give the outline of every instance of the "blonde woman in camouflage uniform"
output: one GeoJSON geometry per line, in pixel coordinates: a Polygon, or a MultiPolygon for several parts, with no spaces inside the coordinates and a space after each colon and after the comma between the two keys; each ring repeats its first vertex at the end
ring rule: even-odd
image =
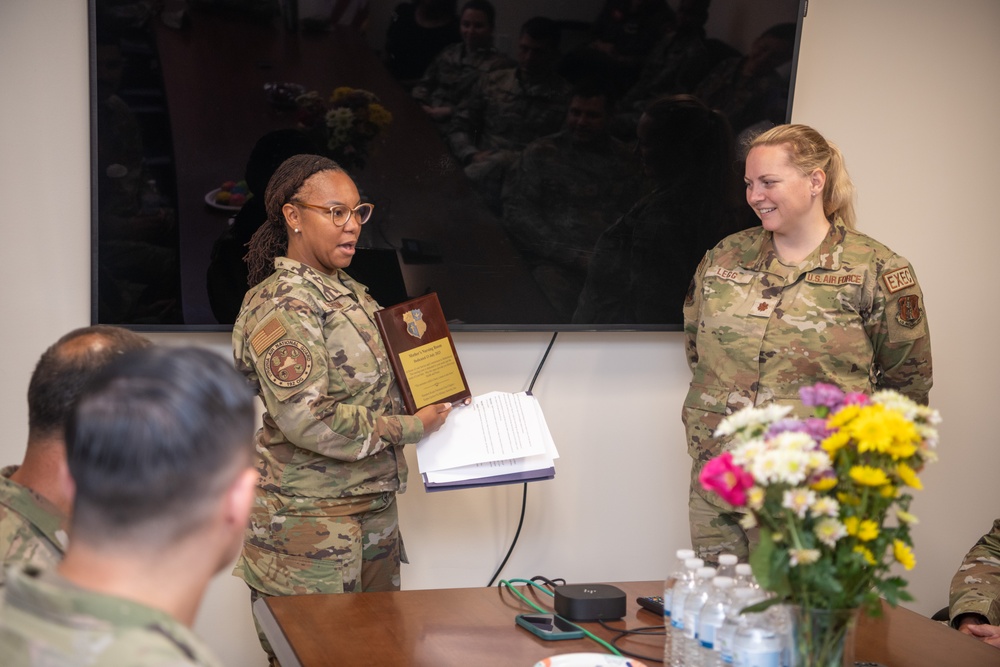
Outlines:
{"type": "Polygon", "coordinates": [[[441,427],[450,411],[450,404],[431,405],[407,416],[373,317],[379,306],[365,288],[342,271],[351,263],[361,225],[367,221],[374,207],[362,201],[353,180],[333,161],[316,155],[300,155],[287,159],[272,176],[264,197],[269,221],[252,237],[247,258],[251,285],[233,329],[235,365],[256,388],[264,403],[263,427],[255,436],[260,480],[243,550],[234,573],[248,583],[252,596],[399,590],[400,560],[404,559],[394,494],[404,491],[408,470],[401,447],[441,427]]]}
{"type": "Polygon", "coordinates": [[[920,403],[926,403],[932,382],[930,340],[921,290],[909,262],[875,240],[855,230],[854,189],[839,150],[811,128],[799,124],[774,127],[752,141],[745,172],[747,201],[763,224],[728,237],[706,254],[697,270],[684,308],[687,357],[694,376],[683,409],[689,453],[693,460],[689,506],[691,540],[699,555],[711,560],[724,551],[748,557],[748,535],[739,525],[740,514],[700,486],[697,477],[705,461],[721,453],[726,443],[712,436],[722,417],[746,406],[779,403],[801,407],[798,389],[822,380],[859,393],[892,388],[920,403]]]}

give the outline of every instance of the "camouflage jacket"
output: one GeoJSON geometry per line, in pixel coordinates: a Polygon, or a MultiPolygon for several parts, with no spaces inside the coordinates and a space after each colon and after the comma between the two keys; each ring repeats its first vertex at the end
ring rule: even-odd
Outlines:
{"type": "Polygon", "coordinates": [[[424,105],[455,107],[468,98],[480,77],[491,72],[516,66],[514,61],[493,47],[467,52],[463,43],[458,43],[446,47],[432,62],[421,79],[412,90],[412,96],[424,105]]]}
{"type": "Polygon", "coordinates": [[[374,320],[374,312],[380,308],[364,287],[342,272],[330,277],[283,256],[275,260],[276,271],[247,294],[233,330],[233,343],[236,368],[254,384],[264,404],[263,426],[257,437],[261,489],[283,495],[316,498],[337,498],[405,490],[407,471],[406,462],[398,446],[419,441],[424,431],[418,417],[406,415],[389,361],[374,320]]]}
{"type": "Polygon", "coordinates": [[[774,401],[800,407],[799,387],[821,381],[836,384],[846,391],[868,392],[892,388],[920,403],[926,403],[932,383],[930,339],[921,290],[909,262],[866,235],[847,229],[838,219],[818,249],[797,267],[785,267],[777,258],[770,233],[757,227],[729,236],[705,255],[697,270],[684,309],[686,350],[693,377],[683,410],[691,454],[697,458],[717,455],[719,446],[709,435],[723,415],[742,408],[774,401]]]}
{"type": "Polygon", "coordinates": [[[576,142],[567,130],[530,143],[507,175],[503,190],[503,223],[514,244],[533,257],[585,271],[595,245],[602,232],[636,200],[640,180],[636,160],[627,146],[611,137],[588,144],[576,142]]]}
{"type": "Polygon", "coordinates": [[[991,531],[983,536],[965,557],[961,566],[953,578],[950,587],[950,617],[955,620],[960,614],[975,613],[986,617],[991,625],[1000,625],[1000,519],[996,519],[993,524],[991,531]]]}
{"type": "Polygon", "coordinates": [[[75,586],[53,572],[43,573],[35,567],[12,568],[0,602],[0,654],[6,667],[25,667],[41,665],[100,665],[110,667],[194,666],[216,667],[220,664],[191,630],[164,612],[121,598],[86,591],[75,586]]]}
{"type": "MultiPolygon", "coordinates": [[[[61,561],[67,542],[67,535],[63,528],[65,517],[61,511],[45,498],[29,489],[10,480],[10,476],[17,470],[17,466],[8,466],[0,471],[0,565],[4,568],[13,564],[30,564],[46,569],[61,561]]],[[[0,586],[4,583],[4,571],[0,568],[0,586]]]]}
{"type": "Polygon", "coordinates": [[[569,84],[554,73],[538,81],[529,81],[519,68],[495,71],[481,77],[473,89],[472,95],[456,109],[448,135],[448,142],[453,153],[462,162],[479,150],[521,150],[533,140],[559,131],[564,122],[569,100],[569,84]]]}

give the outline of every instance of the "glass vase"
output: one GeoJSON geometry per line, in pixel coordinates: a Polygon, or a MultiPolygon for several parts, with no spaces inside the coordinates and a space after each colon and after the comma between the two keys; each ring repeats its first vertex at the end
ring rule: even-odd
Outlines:
{"type": "Polygon", "coordinates": [[[821,609],[792,606],[792,636],[794,667],[838,667],[854,665],[853,630],[857,616],[858,609],[821,609]]]}

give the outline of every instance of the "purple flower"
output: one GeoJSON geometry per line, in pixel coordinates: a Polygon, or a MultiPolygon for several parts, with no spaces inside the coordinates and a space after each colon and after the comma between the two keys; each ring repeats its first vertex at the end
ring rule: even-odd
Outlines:
{"type": "Polygon", "coordinates": [[[787,418],[775,422],[770,425],[765,436],[765,440],[771,438],[781,433],[790,432],[810,432],[805,423],[797,419],[787,418]]]}
{"type": "Polygon", "coordinates": [[[843,403],[845,395],[839,388],[834,385],[823,383],[817,383],[810,387],[804,387],[800,388],[799,393],[804,405],[814,407],[825,407],[832,411],[838,409],[843,403]]]}
{"type": "Polygon", "coordinates": [[[844,405],[854,405],[863,406],[869,403],[869,398],[866,394],[859,392],[850,392],[845,395],[843,402],[844,405]]]}

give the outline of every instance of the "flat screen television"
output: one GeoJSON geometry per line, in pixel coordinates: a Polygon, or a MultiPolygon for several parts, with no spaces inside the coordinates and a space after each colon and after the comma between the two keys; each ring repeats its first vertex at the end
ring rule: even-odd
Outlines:
{"type": "MultiPolygon", "coordinates": [[[[393,118],[348,168],[364,199],[376,205],[372,218],[362,229],[356,257],[349,269],[384,306],[436,291],[453,330],[680,330],[681,319],[681,296],[705,248],[676,236],[661,237],[663,266],[681,267],[682,278],[665,279],[662,272],[643,276],[628,248],[640,248],[655,265],[661,249],[617,224],[655,188],[672,188],[637,167],[588,184],[564,185],[591,158],[563,160],[570,175],[556,177],[550,163],[532,176],[511,177],[524,166],[516,148],[490,198],[449,147],[447,128],[432,121],[411,95],[412,82],[392,77],[375,45],[383,40],[325,17],[307,17],[290,12],[296,0],[192,0],[160,3],[90,0],[92,171],[92,321],[146,331],[228,331],[245,288],[241,258],[253,202],[260,217],[262,194],[243,186],[254,149],[271,137],[294,130],[321,148],[331,129],[304,130],[300,95],[314,91],[322,101],[340,87],[370,91],[393,118]],[[546,242],[558,251],[552,257],[535,251],[510,223],[509,211],[535,198],[547,203],[528,215],[528,231],[553,229],[546,242]],[[590,200],[603,205],[601,228],[576,237],[564,230],[577,222],[567,211],[591,211],[590,200]],[[645,302],[622,308],[629,300],[664,299],[668,308],[645,302]],[[575,253],[571,267],[555,256],[567,248],[575,253]],[[624,191],[633,198],[607,205],[624,191]],[[565,199],[570,189],[588,200],[565,199]]],[[[562,34],[557,72],[583,91],[596,85],[618,101],[606,131],[632,147],[642,106],[661,93],[689,93],[728,116],[735,145],[751,132],[790,119],[800,34],[807,0],[669,0],[653,35],[652,21],[622,22],[620,13],[602,11],[626,3],[592,0],[595,23],[555,19],[562,34]]],[[[497,4],[509,25],[519,25],[547,5],[527,1],[497,4]]],[[[500,42],[517,62],[517,34],[500,42]]],[[[743,172],[737,157],[730,175],[740,187],[743,172]]],[[[740,212],[741,227],[755,223],[745,205],[740,212]]]]}

